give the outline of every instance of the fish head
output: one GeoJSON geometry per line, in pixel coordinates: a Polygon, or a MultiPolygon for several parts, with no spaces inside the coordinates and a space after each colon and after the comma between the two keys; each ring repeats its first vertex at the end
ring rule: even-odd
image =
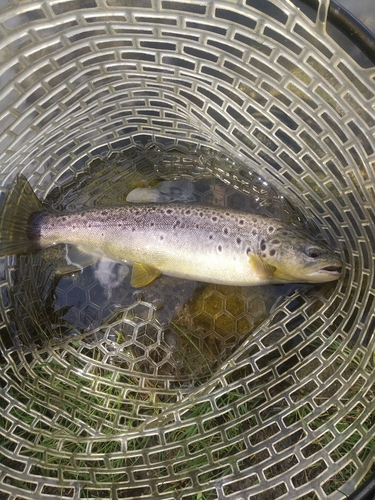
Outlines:
{"type": "Polygon", "coordinates": [[[262,240],[260,246],[260,255],[263,261],[277,269],[273,272],[273,277],[281,282],[320,283],[337,280],[341,277],[342,261],[327,245],[318,241],[312,239],[309,235],[294,229],[279,229],[268,241],[262,240]]]}

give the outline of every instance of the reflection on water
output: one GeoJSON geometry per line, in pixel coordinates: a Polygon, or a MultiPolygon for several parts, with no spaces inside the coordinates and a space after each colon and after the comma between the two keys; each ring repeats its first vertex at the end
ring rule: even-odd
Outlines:
{"type": "MultiPolygon", "coordinates": [[[[66,262],[66,247],[62,246],[20,258],[12,292],[15,311],[15,337],[18,345],[40,345],[46,342],[60,342],[72,337],[79,337],[85,345],[85,354],[95,348],[103,354],[102,361],[114,363],[124,368],[154,375],[189,381],[205,378],[268,316],[275,301],[290,290],[290,286],[235,287],[207,284],[163,276],[141,291],[131,287],[128,266],[104,259],[72,275],[58,276],[55,272],[62,260],[66,262]]],[[[96,160],[90,164],[86,174],[78,176],[75,182],[53,192],[48,200],[51,208],[72,210],[81,208],[151,201],[165,203],[175,201],[196,202],[245,210],[262,215],[280,218],[287,222],[307,226],[306,219],[258,175],[249,173],[246,167],[220,154],[207,149],[191,151],[173,149],[165,151],[156,145],[146,149],[139,147],[105,160],[96,160]]]]}

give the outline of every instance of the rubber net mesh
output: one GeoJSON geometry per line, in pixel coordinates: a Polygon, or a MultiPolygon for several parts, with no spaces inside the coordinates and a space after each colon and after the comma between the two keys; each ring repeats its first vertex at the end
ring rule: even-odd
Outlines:
{"type": "Polygon", "coordinates": [[[56,206],[75,189],[84,192],[86,175],[91,168],[89,199],[110,193],[118,178],[139,162],[149,178],[215,179],[221,196],[259,189],[254,171],[307,216],[341,252],[345,263],[342,280],[329,285],[293,291],[273,303],[266,290],[208,287],[172,332],[168,330],[176,303],[193,294],[188,284],[175,290],[172,279],[156,288],[155,296],[123,293],[120,309],[105,321],[95,323],[95,318],[107,316],[93,286],[82,284],[80,276],[61,292],[63,312],[77,292],[86,315],[71,318],[72,325],[91,317],[74,335],[52,313],[56,290],[51,284],[53,259],[38,261],[38,255],[1,262],[0,465],[0,496],[1,500],[102,498],[191,499],[346,498],[374,468],[375,380],[374,294],[375,194],[374,188],[375,72],[369,61],[333,28],[315,20],[315,13],[285,0],[214,1],[120,0],[3,1],[0,13],[1,72],[0,77],[0,182],[3,195],[18,172],[25,175],[41,198],[50,198],[56,206]],[[207,331],[214,330],[218,355],[193,358],[202,348],[194,319],[206,320],[207,331]],[[190,331],[193,344],[181,334],[181,352],[196,364],[190,373],[183,357],[172,359],[166,345],[177,341],[176,332],[190,331]],[[226,336],[227,324],[236,328],[237,340],[226,336]],[[191,375],[201,368],[198,381],[191,375]],[[242,167],[231,169],[232,159],[242,167]]]}

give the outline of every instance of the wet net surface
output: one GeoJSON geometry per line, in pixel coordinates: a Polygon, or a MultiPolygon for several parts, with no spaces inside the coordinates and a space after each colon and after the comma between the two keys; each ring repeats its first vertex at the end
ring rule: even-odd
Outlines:
{"type": "MultiPolygon", "coordinates": [[[[78,183],[90,164],[139,148],[153,152],[157,143],[171,161],[164,161],[161,178],[171,172],[203,176],[184,160],[198,146],[236,158],[260,175],[315,222],[328,240],[336,243],[345,261],[345,274],[338,283],[287,293],[249,334],[250,326],[243,324],[244,339],[195,384],[188,374],[174,371],[162,347],[167,330],[161,319],[160,296],[155,303],[141,295],[132,296],[108,326],[78,332],[61,342],[67,332],[57,328],[56,337],[25,348],[19,334],[30,330],[33,342],[46,331],[32,332],[34,326],[50,320],[47,267],[39,278],[34,322],[23,316],[13,292],[21,264],[10,257],[1,264],[0,469],[0,496],[1,500],[105,498],[192,499],[241,498],[346,498],[374,468],[375,391],[374,284],[374,190],[375,68],[331,27],[328,35],[309,9],[302,11],[288,1],[216,3],[155,1],[127,2],[24,2],[2,7],[0,20],[1,44],[1,189],[4,194],[17,172],[26,175],[40,197],[47,198],[78,183]]],[[[192,330],[195,316],[202,314],[213,324],[223,311],[231,310],[232,325],[255,298],[239,289],[228,292],[206,289],[203,301],[184,316],[193,324],[179,323],[180,330],[192,330]]],[[[218,164],[206,173],[232,186],[246,186],[248,172],[232,172],[218,164]]],[[[103,196],[117,178],[108,178],[108,183],[98,184],[97,197],[103,196]]],[[[27,260],[22,272],[28,278],[27,260]]]]}

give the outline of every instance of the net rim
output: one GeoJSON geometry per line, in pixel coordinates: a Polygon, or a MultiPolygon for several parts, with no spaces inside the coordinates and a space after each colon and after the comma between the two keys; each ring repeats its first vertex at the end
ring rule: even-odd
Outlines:
{"type": "MultiPolygon", "coordinates": [[[[348,38],[348,32],[350,35],[350,39],[368,58],[371,62],[375,64],[375,34],[345,8],[336,1],[338,0],[330,0],[329,4],[327,21],[336,28],[348,38]]],[[[300,0],[300,2],[311,8],[315,11],[318,11],[321,0],[300,0]]]]}

